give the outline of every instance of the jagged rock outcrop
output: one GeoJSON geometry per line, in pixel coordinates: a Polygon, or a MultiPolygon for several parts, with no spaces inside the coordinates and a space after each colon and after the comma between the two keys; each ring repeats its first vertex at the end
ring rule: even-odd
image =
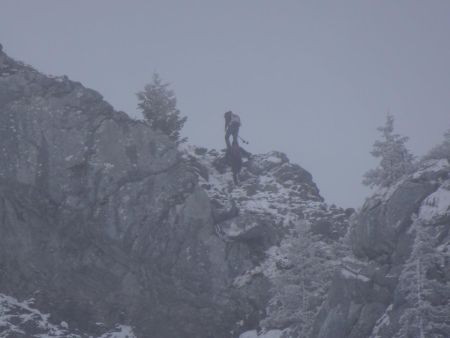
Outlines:
{"type": "Polygon", "coordinates": [[[190,147],[181,150],[165,136],[151,129],[143,122],[130,119],[125,113],[115,111],[98,93],[64,77],[45,76],[31,67],[10,58],[0,50],[0,273],[0,292],[22,300],[32,298],[35,307],[50,314],[49,321],[53,323],[67,322],[77,335],[99,335],[97,323],[104,323],[102,334],[118,324],[131,325],[137,337],[215,337],[237,337],[242,331],[257,329],[272,295],[273,277],[292,266],[279,248],[284,241],[295,233],[295,228],[303,224],[325,242],[341,238],[347,229],[348,217],[344,210],[326,205],[309,173],[279,152],[253,156],[244,166],[241,186],[233,187],[231,175],[224,166],[223,153],[190,147]]]}
{"type": "Polygon", "coordinates": [[[42,334],[63,338],[120,337],[120,332],[138,337],[180,338],[279,337],[361,338],[450,337],[450,164],[446,158],[422,162],[415,172],[403,178],[389,189],[377,192],[357,213],[326,204],[309,173],[279,152],[251,156],[243,165],[240,186],[235,186],[223,152],[188,146],[180,148],[162,134],[114,109],[98,93],[66,78],[46,76],[6,55],[0,47],[0,337],[38,337],[42,334]]]}
{"type": "Polygon", "coordinates": [[[126,114],[116,111],[97,93],[63,77],[48,77],[0,52],[0,216],[0,251],[0,291],[21,298],[34,296],[36,307],[52,313],[56,321],[64,320],[73,326],[88,332],[94,330],[96,321],[112,326],[118,323],[132,324],[141,337],[214,337],[228,336],[228,329],[235,319],[233,300],[227,290],[229,278],[225,261],[224,244],[214,233],[210,203],[207,196],[197,183],[197,176],[182,159],[174,144],[163,135],[151,130],[144,123],[132,120],[126,114]]]}
{"type": "MultiPolygon", "coordinates": [[[[235,187],[230,173],[224,163],[224,153],[200,148],[188,147],[185,151],[185,157],[198,172],[200,179],[200,186],[204,188],[210,199],[217,233],[226,243],[227,261],[231,275],[234,279],[233,285],[243,298],[251,296],[253,309],[240,323],[242,330],[249,330],[240,337],[256,337],[256,331],[262,329],[271,332],[269,337],[297,337],[299,332],[306,331],[312,323],[305,323],[302,310],[292,309],[307,298],[309,305],[305,312],[311,317],[317,312],[326,295],[330,282],[326,277],[333,271],[336,263],[336,253],[337,245],[346,233],[351,211],[327,205],[323,200],[310,174],[298,165],[290,163],[286,155],[277,151],[262,155],[253,155],[249,161],[244,162],[241,177],[241,184],[235,187]]],[[[266,336],[263,332],[260,337],[266,336]]]]}
{"type": "Polygon", "coordinates": [[[450,165],[446,159],[423,162],[414,174],[409,175],[390,188],[379,192],[367,200],[351,226],[350,237],[354,255],[346,258],[334,278],[328,297],[316,321],[313,337],[378,337],[383,338],[398,337],[450,337],[450,331],[450,165]]]}

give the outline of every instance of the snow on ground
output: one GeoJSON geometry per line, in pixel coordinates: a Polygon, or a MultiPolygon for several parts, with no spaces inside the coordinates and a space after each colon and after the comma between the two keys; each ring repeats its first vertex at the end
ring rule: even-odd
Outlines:
{"type": "Polygon", "coordinates": [[[261,167],[266,168],[265,172],[259,175],[254,175],[243,169],[242,176],[246,176],[240,186],[234,186],[230,169],[228,167],[225,173],[221,173],[211,164],[225,154],[214,150],[208,151],[204,148],[201,155],[194,146],[183,145],[180,149],[185,159],[193,158],[207,170],[208,174],[207,180],[199,174],[200,184],[204,188],[210,198],[220,201],[225,205],[231,200],[236,201],[238,207],[247,213],[268,214],[274,217],[276,221],[288,226],[296,223],[299,219],[299,210],[307,218],[317,214],[319,210],[326,208],[326,204],[300,195],[298,191],[303,183],[290,180],[281,181],[275,177],[275,172],[285,166],[291,166],[282,153],[272,152],[262,155],[254,155],[251,159],[261,167]]]}
{"type": "Polygon", "coordinates": [[[421,164],[421,169],[417,171],[412,175],[413,179],[417,179],[424,175],[424,174],[428,172],[431,173],[436,173],[440,171],[446,171],[450,170],[450,165],[447,159],[442,159],[438,160],[428,160],[421,164]]]}
{"type": "Polygon", "coordinates": [[[357,272],[351,270],[347,267],[343,267],[341,270],[341,274],[344,278],[349,279],[356,279],[360,280],[364,282],[369,282],[370,280],[369,278],[357,272]]]}
{"type": "Polygon", "coordinates": [[[24,327],[33,327],[36,333],[32,337],[46,338],[48,337],[81,338],[77,335],[72,335],[63,327],[49,323],[49,314],[43,314],[39,311],[31,307],[32,300],[21,302],[12,297],[0,294],[0,337],[11,337],[15,335],[25,334],[24,327]]]}
{"type": "Polygon", "coordinates": [[[267,159],[267,161],[275,163],[281,163],[282,161],[282,159],[278,157],[271,155],[273,156],[269,156],[267,159]]]}
{"type": "MultiPolygon", "coordinates": [[[[248,224],[234,220],[230,220],[226,228],[220,229],[220,233],[229,239],[238,237],[256,227],[261,216],[265,219],[269,218],[273,224],[295,231],[299,228],[306,229],[316,220],[328,217],[337,220],[345,215],[344,211],[336,208],[330,209],[328,205],[320,200],[318,193],[314,193],[302,175],[302,170],[290,163],[284,154],[277,152],[270,152],[266,154],[252,156],[251,165],[258,173],[249,169],[244,165],[241,175],[243,179],[239,186],[234,185],[230,168],[225,168],[226,172],[220,171],[213,165],[222,159],[225,153],[187,145],[181,145],[180,149],[183,158],[188,161],[192,161],[193,167],[198,169],[199,183],[205,190],[211,200],[219,202],[222,206],[229,206],[233,204],[240,210],[240,214],[249,216],[248,224]]],[[[280,271],[279,266],[287,266],[291,263],[286,259],[284,241],[280,245],[269,248],[266,252],[266,260],[259,266],[248,271],[235,279],[234,283],[235,287],[241,287],[250,281],[253,276],[261,273],[270,278],[275,277],[280,271]]]]}
{"type": "MultiPolygon", "coordinates": [[[[34,338],[95,338],[85,334],[75,334],[70,332],[69,325],[64,321],[57,325],[50,322],[50,315],[41,313],[40,311],[32,307],[33,301],[32,299],[21,302],[14,298],[0,293],[0,338],[10,338],[16,336],[34,338]]],[[[122,325],[119,325],[114,329],[97,338],[136,338],[131,327],[122,325]]]]}
{"type": "Polygon", "coordinates": [[[240,335],[239,338],[280,338],[283,332],[284,331],[278,330],[271,330],[264,333],[258,334],[256,330],[251,330],[253,331],[248,331],[240,335]]]}
{"type": "Polygon", "coordinates": [[[429,174],[434,174],[439,172],[444,171],[450,172],[450,165],[447,159],[442,159],[440,160],[429,160],[421,163],[420,168],[411,175],[407,175],[402,178],[397,182],[390,187],[386,187],[378,188],[373,194],[371,200],[376,200],[373,198],[377,197],[383,201],[388,201],[397,190],[406,180],[410,179],[417,180],[429,174]]]}
{"type": "Polygon", "coordinates": [[[392,303],[386,310],[382,316],[380,317],[376,323],[371,335],[370,338],[381,338],[380,334],[379,336],[380,331],[383,327],[388,326],[390,323],[390,312],[392,311],[393,307],[392,303]]]}
{"type": "Polygon", "coordinates": [[[425,221],[431,221],[433,218],[450,214],[450,179],[443,184],[439,188],[439,189],[427,197],[423,202],[420,208],[418,216],[419,218],[425,221]]]}
{"type": "Polygon", "coordinates": [[[129,326],[122,325],[118,325],[115,329],[108,332],[99,337],[100,338],[136,338],[132,328],[129,326]]]}

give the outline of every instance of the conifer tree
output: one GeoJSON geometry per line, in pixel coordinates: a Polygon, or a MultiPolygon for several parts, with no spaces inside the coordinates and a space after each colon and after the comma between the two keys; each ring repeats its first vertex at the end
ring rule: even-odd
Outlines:
{"type": "Polygon", "coordinates": [[[159,130],[169,136],[169,138],[177,143],[181,143],[186,141],[186,138],[180,139],[180,131],[183,127],[188,117],[181,117],[180,112],[177,107],[177,101],[173,90],[169,89],[169,84],[163,82],[159,74],[155,73],[153,75],[152,82],[146,85],[143,91],[137,93],[138,101],[138,107],[142,113],[145,119],[153,129],[159,130]]]}
{"type": "Polygon", "coordinates": [[[443,143],[432,148],[430,152],[424,157],[425,160],[432,159],[448,159],[450,162],[450,130],[449,128],[444,135],[444,139],[443,143]]]}
{"type": "Polygon", "coordinates": [[[412,251],[408,260],[404,263],[397,287],[397,291],[401,299],[402,305],[405,309],[399,319],[399,329],[393,338],[414,337],[422,338],[431,337],[443,337],[450,331],[450,307],[448,306],[450,298],[450,287],[441,276],[449,269],[448,254],[439,249],[440,240],[435,222],[429,222],[418,219],[412,224],[411,233],[416,233],[412,246],[412,251]]]}
{"type": "Polygon", "coordinates": [[[385,126],[377,128],[382,134],[382,140],[377,140],[374,144],[371,153],[375,158],[380,158],[380,163],[378,167],[367,172],[364,176],[363,184],[372,187],[376,186],[381,187],[387,187],[391,185],[404,175],[412,171],[414,158],[405,145],[409,137],[402,136],[394,133],[394,117],[388,113],[385,126]]]}

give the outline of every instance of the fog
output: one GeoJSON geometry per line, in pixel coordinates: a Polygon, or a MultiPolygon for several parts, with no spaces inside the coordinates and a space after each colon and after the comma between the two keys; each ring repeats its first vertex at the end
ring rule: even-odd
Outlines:
{"type": "Polygon", "coordinates": [[[450,39],[450,2],[409,0],[395,1],[287,1],[279,2],[262,0],[234,1],[115,1],[107,0],[49,1],[2,0],[0,4],[0,42],[9,55],[32,65],[42,72],[57,75],[67,74],[70,78],[98,91],[117,109],[138,118],[136,94],[148,82],[155,71],[171,84],[177,95],[179,108],[188,121],[183,132],[191,143],[211,148],[224,148],[223,129],[223,112],[232,110],[240,115],[242,121],[241,136],[251,142],[246,149],[255,153],[276,150],[285,152],[289,158],[311,172],[326,201],[343,206],[360,206],[370,191],[361,184],[363,173],[376,166],[377,161],[370,156],[371,145],[378,137],[377,127],[383,124],[388,111],[395,116],[397,132],[411,137],[408,146],[419,157],[441,140],[443,132],[450,127],[450,39]]]}

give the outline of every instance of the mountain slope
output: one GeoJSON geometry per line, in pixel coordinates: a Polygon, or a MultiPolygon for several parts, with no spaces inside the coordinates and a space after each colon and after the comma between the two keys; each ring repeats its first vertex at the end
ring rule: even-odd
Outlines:
{"type": "Polygon", "coordinates": [[[164,135],[112,108],[98,93],[64,77],[46,76],[0,51],[0,229],[0,293],[22,300],[33,298],[35,307],[50,314],[50,323],[67,322],[71,329],[94,335],[99,322],[104,323],[106,330],[119,324],[132,326],[137,337],[236,337],[245,330],[254,330],[267,315],[266,308],[272,298],[275,279],[291,265],[282,248],[284,243],[298,234],[297,227],[319,237],[324,243],[341,238],[347,229],[348,217],[344,210],[326,205],[308,172],[289,161],[284,154],[275,152],[254,156],[244,167],[241,186],[233,187],[221,153],[198,148],[179,149],[164,135]]]}
{"type": "Polygon", "coordinates": [[[31,67],[10,58],[0,49],[0,246],[0,337],[112,337],[116,334],[163,338],[184,337],[208,338],[251,337],[378,337],[450,337],[450,165],[446,157],[421,162],[415,172],[404,177],[390,188],[376,192],[357,213],[327,204],[321,196],[311,174],[278,151],[254,155],[244,163],[239,187],[234,185],[222,151],[190,146],[179,147],[162,134],[112,108],[98,93],[64,77],[45,76],[31,67]]]}
{"type": "Polygon", "coordinates": [[[2,146],[0,153],[0,192],[1,268],[0,291],[20,299],[35,298],[36,306],[43,311],[50,312],[56,321],[65,320],[71,326],[87,332],[95,331],[95,323],[102,322],[112,328],[116,322],[136,326],[138,335],[166,337],[181,336],[211,336],[213,332],[227,332],[234,315],[228,307],[227,277],[222,242],[214,235],[208,197],[197,185],[197,177],[181,158],[174,144],[163,135],[152,130],[144,123],[132,120],[126,114],[114,111],[97,93],[63,77],[48,77],[0,52],[0,135],[2,146]]]}
{"type": "Polygon", "coordinates": [[[191,147],[184,150],[184,156],[196,170],[200,178],[200,186],[204,188],[211,201],[217,235],[226,242],[227,260],[234,280],[233,285],[246,297],[253,297],[255,309],[252,315],[239,321],[243,329],[250,330],[242,337],[251,336],[254,329],[262,329],[278,336],[283,332],[289,336],[295,337],[308,331],[313,324],[312,320],[324,300],[330,284],[330,275],[335,269],[339,257],[344,255],[342,240],[347,231],[349,218],[354,211],[327,205],[323,200],[310,174],[298,165],[290,163],[285,154],[276,152],[252,156],[250,160],[244,162],[240,186],[234,186],[231,174],[225,164],[224,152],[191,147]]]}
{"type": "Polygon", "coordinates": [[[345,263],[346,270],[338,271],[335,275],[328,298],[316,320],[313,337],[371,337],[376,338],[399,337],[450,337],[450,166],[447,159],[424,161],[414,173],[403,178],[389,189],[382,190],[367,200],[362,209],[354,220],[350,231],[353,256],[348,257],[345,263]]]}

